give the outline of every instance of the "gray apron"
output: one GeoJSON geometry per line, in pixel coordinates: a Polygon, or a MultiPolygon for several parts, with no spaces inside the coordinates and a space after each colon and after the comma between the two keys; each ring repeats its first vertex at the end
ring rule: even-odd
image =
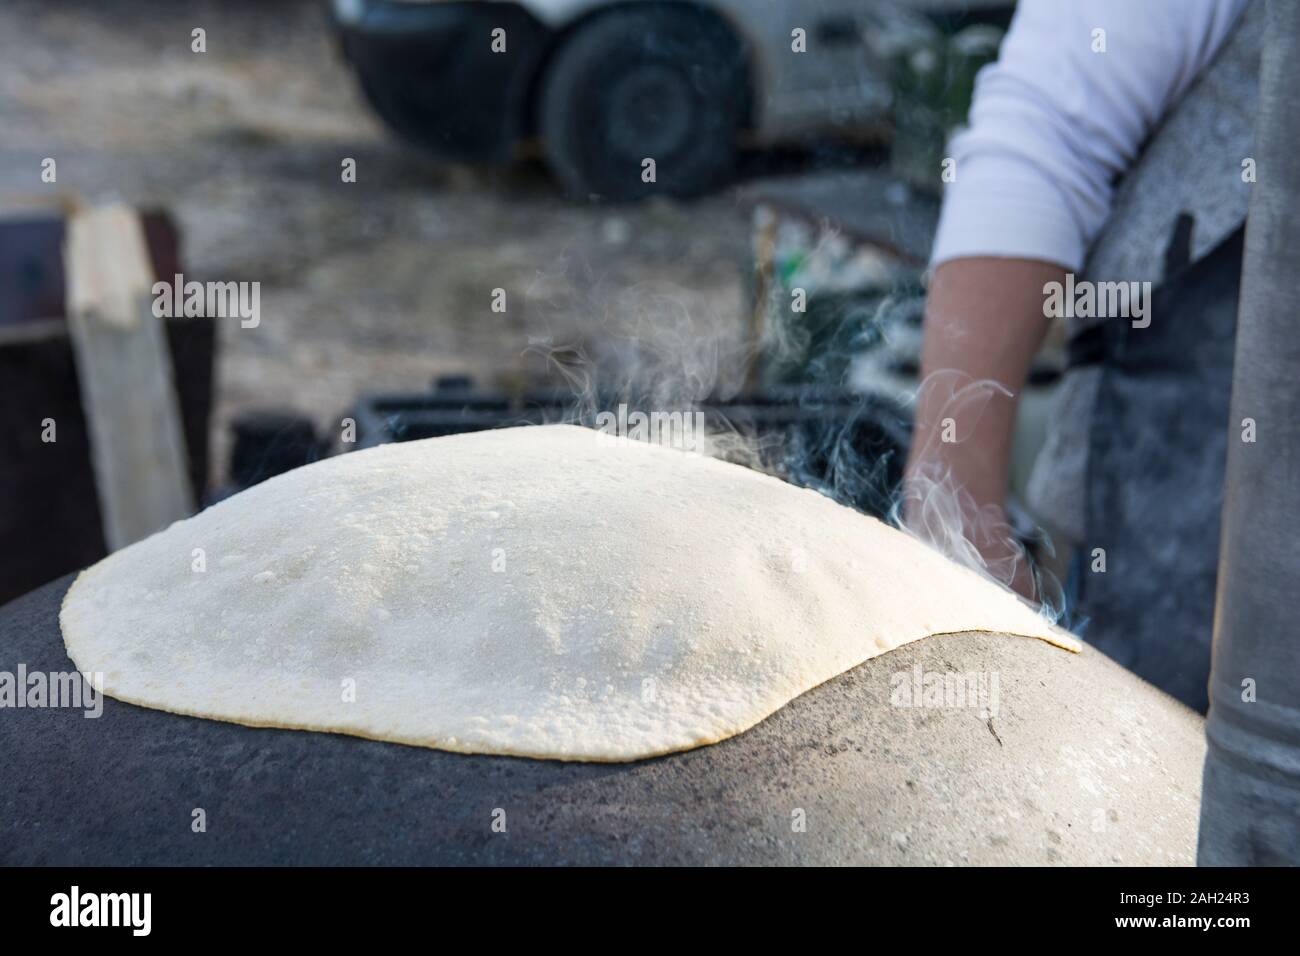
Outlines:
{"type": "Polygon", "coordinates": [[[1208,710],[1207,694],[1237,308],[1244,233],[1240,228],[1204,258],[1168,276],[1152,297],[1150,327],[1134,328],[1125,320],[1100,325],[1100,370],[1088,443],[1088,473],[1085,507],[1086,532],[1076,583],[1076,611],[1088,619],[1083,637],[1119,663],[1201,712],[1208,710]],[[1105,552],[1105,572],[1092,571],[1098,547],[1105,552]]]}
{"type": "Polygon", "coordinates": [[[1072,621],[1090,644],[1197,710],[1206,711],[1237,298],[1249,186],[1242,180],[1242,160],[1249,156],[1262,40],[1263,3],[1249,5],[1231,38],[1159,128],[1117,190],[1113,215],[1092,249],[1084,276],[1089,281],[1151,281],[1154,287],[1147,328],[1134,328],[1127,317],[1076,322],[1071,330],[1070,363],[1058,405],[1057,420],[1029,485],[1030,502],[1076,545],[1072,621]]]}

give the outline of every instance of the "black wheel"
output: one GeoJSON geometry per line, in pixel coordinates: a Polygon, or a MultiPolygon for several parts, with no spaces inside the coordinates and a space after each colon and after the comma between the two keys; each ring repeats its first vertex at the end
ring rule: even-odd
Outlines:
{"type": "Polygon", "coordinates": [[[538,125],[551,168],[567,190],[578,196],[625,200],[660,194],[687,196],[702,194],[728,181],[734,169],[737,132],[743,120],[748,94],[742,47],[722,22],[687,8],[651,7],[604,12],[569,37],[546,69],[540,100],[538,125]],[[654,160],[654,180],[645,182],[646,160],[654,160]]]}

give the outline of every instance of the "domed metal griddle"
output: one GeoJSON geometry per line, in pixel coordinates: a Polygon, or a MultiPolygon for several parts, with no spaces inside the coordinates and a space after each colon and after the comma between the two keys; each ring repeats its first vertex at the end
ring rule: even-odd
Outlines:
{"type": "MultiPolygon", "coordinates": [[[[714,746],[633,764],[584,764],[456,754],[322,733],[252,728],[165,713],[106,699],[98,720],[69,709],[0,709],[0,864],[191,864],[1188,864],[1193,863],[1203,748],[1201,718],[1090,649],[1076,656],[1036,640],[983,634],[931,637],[876,658],[800,697],[748,732],[714,746]],[[975,707],[891,706],[891,677],[919,666],[922,673],[979,672],[998,681],[997,713],[985,720],[975,707]],[[204,810],[207,832],[192,832],[195,808],[204,810]]],[[[0,608],[0,670],[71,671],[57,621],[69,576],[0,608]]]]}

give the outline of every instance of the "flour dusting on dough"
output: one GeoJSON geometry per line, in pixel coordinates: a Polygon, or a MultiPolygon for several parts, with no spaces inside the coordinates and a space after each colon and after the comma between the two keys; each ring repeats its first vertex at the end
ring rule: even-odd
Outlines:
{"type": "Polygon", "coordinates": [[[456,751],[595,761],[631,760],[712,743],[745,731],[799,694],[875,656],[930,634],[982,630],[1039,638],[1074,651],[1079,645],[1008,593],[884,524],[815,493],[722,461],[562,425],[510,429],[390,445],[331,458],[278,476],[111,556],[80,575],[65,599],[60,621],[69,654],[80,670],[103,672],[105,693],[143,706],[254,725],[329,731],[456,751]],[[192,570],[194,549],[204,549],[206,571],[192,570]]]}

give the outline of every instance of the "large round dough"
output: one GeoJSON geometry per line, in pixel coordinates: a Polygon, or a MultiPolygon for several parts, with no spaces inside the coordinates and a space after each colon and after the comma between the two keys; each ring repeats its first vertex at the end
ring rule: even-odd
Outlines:
{"type": "Polygon", "coordinates": [[[1074,650],[1077,645],[1010,594],[901,533],[813,492],[719,460],[565,425],[503,430],[391,445],[332,458],[276,477],[114,554],[81,574],[63,602],[61,624],[68,653],[82,672],[102,672],[106,694],[143,706],[254,725],[330,731],[457,751],[579,760],[631,760],[715,742],[742,732],[803,692],[873,656],[934,633],[986,630],[1037,637],[1074,650]]]}

